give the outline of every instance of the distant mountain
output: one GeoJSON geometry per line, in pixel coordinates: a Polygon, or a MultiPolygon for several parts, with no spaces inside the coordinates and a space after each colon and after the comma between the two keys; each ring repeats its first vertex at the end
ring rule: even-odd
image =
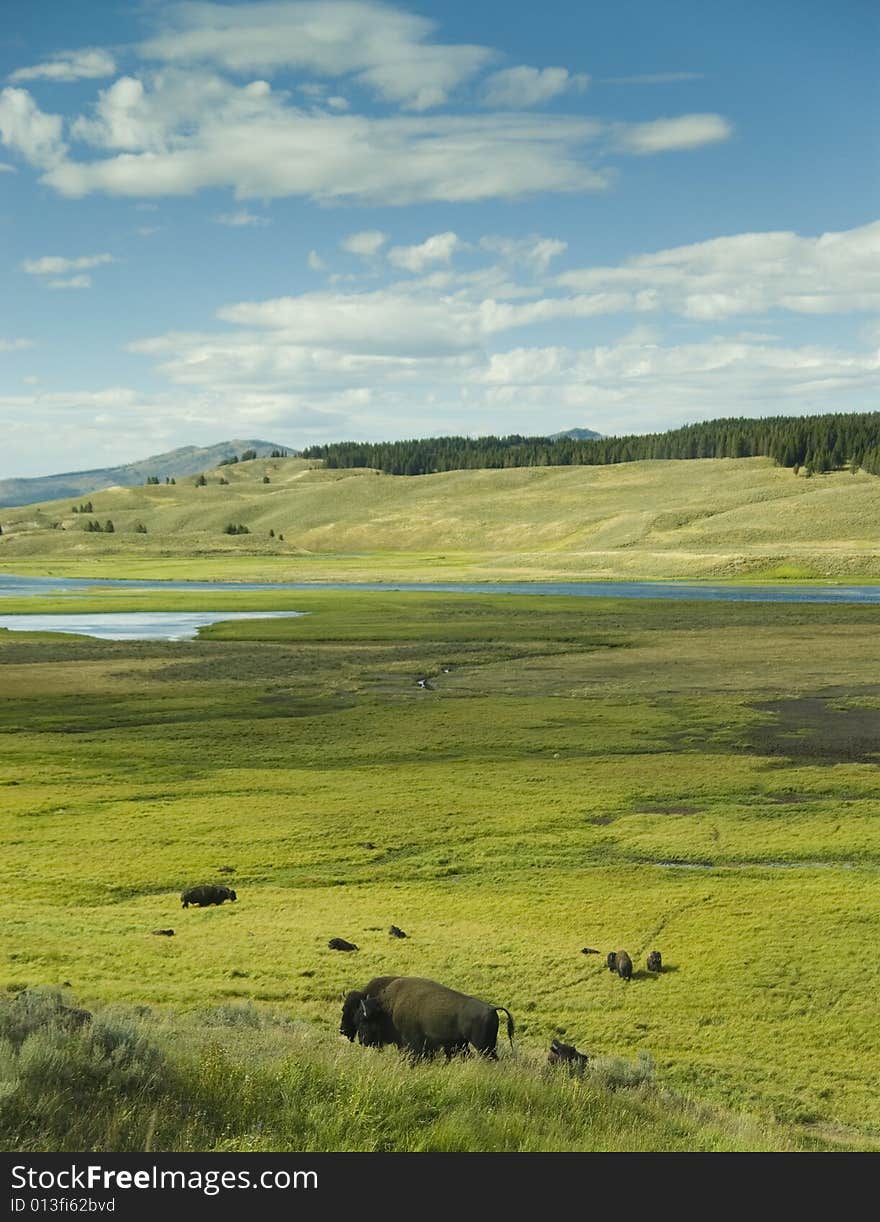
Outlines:
{"type": "Polygon", "coordinates": [[[164,483],[165,478],[175,478],[195,474],[214,468],[221,462],[250,450],[256,451],[257,457],[267,457],[276,449],[286,455],[294,453],[289,448],[267,441],[234,439],[206,447],[189,446],[120,466],[29,478],[0,479],[0,507],[15,506],[80,495],[114,486],[133,486],[145,483],[148,477],[154,476],[164,483]]]}
{"type": "Polygon", "coordinates": [[[559,440],[565,438],[581,441],[583,440],[600,439],[603,435],[593,430],[578,428],[573,428],[565,431],[558,432],[548,435],[548,439],[553,440],[559,440]]]}

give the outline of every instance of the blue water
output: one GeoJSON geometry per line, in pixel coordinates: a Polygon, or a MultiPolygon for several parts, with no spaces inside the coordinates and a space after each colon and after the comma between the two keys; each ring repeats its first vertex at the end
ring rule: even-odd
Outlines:
{"type": "Polygon", "coordinates": [[[0,627],[15,631],[71,633],[109,640],[168,640],[172,641],[193,639],[202,627],[218,622],[300,616],[302,612],[218,612],[153,612],[74,614],[27,614],[0,616],[0,627]]]}
{"type": "MultiPolygon", "coordinates": [[[[406,591],[464,593],[558,595],[605,597],[714,600],[759,602],[880,604],[880,586],[719,585],[673,582],[631,581],[585,582],[413,583],[391,582],[363,583],[262,583],[123,580],[51,577],[24,577],[0,574],[0,597],[83,593],[98,588],[198,591],[209,593],[221,591],[280,591],[315,590],[406,591]]],[[[254,613],[246,613],[247,617],[254,618],[254,613]]],[[[228,612],[223,618],[233,618],[228,612]]]]}

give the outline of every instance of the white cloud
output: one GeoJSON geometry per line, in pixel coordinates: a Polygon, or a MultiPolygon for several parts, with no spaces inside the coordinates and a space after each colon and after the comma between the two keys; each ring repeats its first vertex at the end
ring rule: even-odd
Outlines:
{"type": "Polygon", "coordinates": [[[92,278],[87,274],[81,274],[67,278],[51,280],[47,282],[47,287],[54,289],[75,289],[90,288],[92,285],[92,278]]]}
{"type": "Polygon", "coordinates": [[[59,275],[75,271],[79,271],[114,262],[114,256],[104,253],[95,255],[72,258],[67,258],[59,256],[46,256],[33,260],[25,260],[21,265],[22,269],[30,275],[59,275]]]}
{"type": "Polygon", "coordinates": [[[94,191],[133,196],[190,195],[203,188],[232,187],[240,199],[303,195],[320,201],[345,200],[400,205],[438,200],[455,202],[518,197],[533,192],[602,190],[609,184],[609,173],[592,169],[582,160],[581,146],[597,137],[601,126],[594,121],[563,116],[508,115],[372,119],[361,116],[304,113],[285,106],[282,97],[251,85],[239,90],[218,79],[175,75],[158,77],[147,91],[140,82],[126,77],[102,94],[94,118],[73,123],[73,133],[102,147],[126,150],[118,155],[87,162],[68,160],[51,168],[43,180],[63,195],[77,199],[94,191]]]}
{"type": "Polygon", "coordinates": [[[142,57],[178,64],[212,64],[236,73],[269,72],[290,68],[333,78],[347,76],[378,94],[383,99],[418,111],[443,103],[454,88],[477,72],[494,54],[487,48],[464,44],[446,45],[430,41],[437,27],[434,21],[368,0],[306,0],[293,3],[258,3],[223,5],[204,3],[177,4],[162,10],[163,31],[139,46],[142,57]]]}
{"type": "Polygon", "coordinates": [[[445,232],[430,237],[418,245],[392,247],[388,254],[389,261],[394,265],[416,274],[421,272],[432,263],[449,263],[454,253],[464,245],[454,232],[445,232]]]}
{"type": "Polygon", "coordinates": [[[684,72],[671,72],[635,75],[609,78],[603,78],[601,84],[617,84],[628,85],[680,83],[705,79],[705,74],[699,73],[682,71],[684,72]]]}
{"type": "Polygon", "coordinates": [[[96,48],[88,48],[80,50],[60,53],[48,61],[29,67],[19,69],[12,73],[9,79],[13,81],[19,81],[41,79],[66,82],[82,79],[111,76],[116,70],[116,64],[113,56],[104,50],[96,48]]]}
{"type": "Polygon", "coordinates": [[[625,151],[641,155],[672,151],[688,150],[724,141],[733,135],[733,126],[719,114],[691,114],[670,118],[664,118],[644,123],[619,127],[618,144],[625,151]]]}
{"type": "Polygon", "coordinates": [[[499,254],[505,262],[516,265],[523,265],[536,274],[544,274],[551,260],[562,255],[567,250],[567,243],[558,239],[545,238],[538,236],[520,239],[491,235],[487,235],[480,239],[480,248],[499,254]]]}
{"type": "Polygon", "coordinates": [[[694,320],[709,321],[741,314],[760,314],[779,308],[796,313],[817,314],[880,309],[880,221],[859,228],[806,239],[788,231],[733,235],[635,257],[616,267],[580,269],[559,275],[556,285],[588,293],[610,292],[622,296],[625,307],[642,313],[669,310],[694,320]]]}
{"type": "Polygon", "coordinates": [[[567,69],[560,67],[550,67],[542,69],[523,65],[496,72],[488,77],[483,85],[482,102],[485,107],[511,109],[526,108],[540,104],[567,92],[583,92],[589,84],[589,77],[584,74],[571,74],[567,69]]]}
{"type": "Polygon", "coordinates": [[[315,250],[310,250],[307,259],[308,268],[313,271],[321,271],[325,269],[326,265],[324,261],[315,250]]]}
{"type": "Polygon", "coordinates": [[[17,351],[33,347],[33,341],[23,338],[7,339],[0,336],[0,352],[8,352],[17,351]]]}
{"type": "Polygon", "coordinates": [[[216,223],[231,227],[265,227],[272,223],[270,218],[249,212],[245,209],[241,209],[232,213],[220,214],[214,218],[216,223]]]}
{"type": "Polygon", "coordinates": [[[30,163],[39,167],[49,169],[63,159],[66,149],[62,138],[63,122],[61,116],[48,114],[41,111],[26,90],[5,87],[0,94],[0,139],[9,147],[16,150],[30,163]]]}
{"type": "Polygon", "coordinates": [[[376,255],[388,239],[386,234],[377,230],[369,230],[352,233],[340,241],[339,246],[348,252],[363,257],[371,257],[376,255]]]}
{"type": "Polygon", "coordinates": [[[6,163],[0,162],[0,173],[18,173],[15,167],[6,163]]]}

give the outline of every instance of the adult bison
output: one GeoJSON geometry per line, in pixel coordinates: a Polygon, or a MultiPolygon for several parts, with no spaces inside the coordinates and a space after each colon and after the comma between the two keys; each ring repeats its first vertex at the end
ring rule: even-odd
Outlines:
{"type": "Polygon", "coordinates": [[[628,980],[631,978],[633,969],[631,958],[625,950],[621,950],[616,953],[615,957],[617,974],[623,979],[628,980]]]}
{"type": "Polygon", "coordinates": [[[573,1074],[579,1074],[583,1072],[589,1060],[589,1056],[579,1051],[573,1046],[567,1045],[555,1038],[551,1044],[547,1059],[548,1065],[566,1067],[573,1074]]]}
{"type": "MultiPolygon", "coordinates": [[[[344,995],[340,1031],[349,1041],[353,1041],[358,1033],[358,1025],[359,1013],[362,1002],[369,998],[375,999],[380,997],[387,986],[399,977],[393,976],[382,976],[373,979],[361,990],[352,990],[344,995]]],[[[389,1043],[395,1043],[394,1038],[390,1038],[382,1042],[389,1043]]],[[[391,1033],[386,1029],[386,1034],[391,1033]]]]}
{"type": "Polygon", "coordinates": [[[206,885],[197,886],[184,891],[181,896],[182,907],[186,909],[191,905],[202,907],[212,905],[219,905],[227,900],[236,901],[237,897],[236,892],[230,888],[220,885],[206,885]]]}
{"type": "Polygon", "coordinates": [[[617,971],[617,952],[613,951],[609,951],[606,957],[606,964],[609,971],[613,973],[617,971]]]}
{"type": "Polygon", "coordinates": [[[511,1013],[505,1008],[450,989],[435,981],[416,977],[400,977],[388,984],[379,996],[362,1000],[358,1013],[358,1037],[360,1042],[374,1046],[392,1042],[415,1057],[432,1056],[442,1049],[448,1058],[470,1046],[488,1058],[497,1059],[498,1011],[506,1013],[508,1038],[513,1047],[514,1022],[511,1013]]]}
{"type": "Polygon", "coordinates": [[[661,953],[657,950],[652,950],[647,957],[646,967],[648,971],[659,973],[662,969],[662,960],[661,953]]]}

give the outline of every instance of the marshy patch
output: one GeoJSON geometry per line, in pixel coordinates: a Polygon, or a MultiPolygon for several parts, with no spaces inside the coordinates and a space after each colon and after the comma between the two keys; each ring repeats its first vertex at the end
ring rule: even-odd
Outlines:
{"type": "Polygon", "coordinates": [[[841,695],[787,698],[750,705],[755,711],[773,716],[750,731],[749,750],[760,755],[775,755],[830,764],[850,762],[875,763],[880,757],[880,708],[848,703],[841,708],[841,695]]]}

